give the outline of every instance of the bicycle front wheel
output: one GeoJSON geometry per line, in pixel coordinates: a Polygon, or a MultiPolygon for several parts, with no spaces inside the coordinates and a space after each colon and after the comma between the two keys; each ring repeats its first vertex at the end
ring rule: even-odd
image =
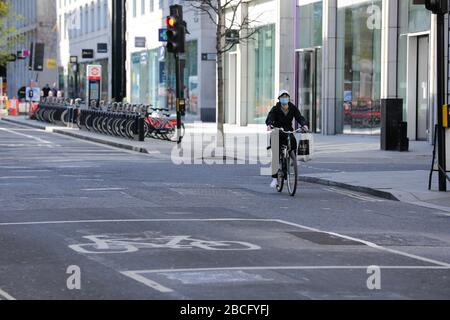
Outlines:
{"type": "Polygon", "coordinates": [[[283,191],[285,176],[283,169],[283,164],[286,160],[283,158],[280,162],[280,168],[278,171],[277,182],[277,186],[276,188],[279,193],[280,193],[283,191]]]}
{"type": "Polygon", "coordinates": [[[295,152],[291,151],[289,158],[287,160],[287,183],[288,191],[291,196],[294,196],[296,192],[297,188],[298,178],[298,171],[297,158],[295,152]]]}

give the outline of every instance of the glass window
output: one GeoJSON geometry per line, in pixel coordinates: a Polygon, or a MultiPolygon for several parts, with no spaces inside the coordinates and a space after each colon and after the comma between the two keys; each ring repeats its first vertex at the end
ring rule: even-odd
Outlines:
{"type": "MultiPolygon", "coordinates": [[[[131,92],[130,103],[147,103],[157,107],[169,108],[171,110],[175,110],[175,62],[172,54],[165,53],[164,48],[157,48],[150,50],[131,54],[131,92]]],[[[186,111],[191,114],[196,114],[198,110],[198,45],[196,40],[186,42],[186,50],[184,70],[183,74],[185,87],[183,89],[184,98],[186,99],[186,111]]]]}
{"type": "Polygon", "coordinates": [[[146,3],[145,5],[146,0],[141,0],[141,15],[145,15],[146,11],[145,13],[145,9],[146,3]]]}
{"type": "Polygon", "coordinates": [[[322,25],[323,5],[322,1],[317,1],[313,3],[309,0],[300,0],[297,8],[298,22],[297,36],[298,38],[298,48],[309,48],[323,45],[322,44],[322,25]]]}
{"type": "Polygon", "coordinates": [[[248,90],[248,124],[257,124],[264,123],[268,112],[275,102],[274,97],[274,87],[275,77],[274,73],[275,61],[275,25],[272,24],[260,27],[248,44],[248,71],[249,75],[248,90]]]}
{"type": "Polygon", "coordinates": [[[134,17],[138,16],[137,15],[137,0],[133,0],[132,5],[133,18],[134,17]]]}
{"type": "MultiPolygon", "coordinates": [[[[350,1],[346,0],[338,0],[337,49],[337,76],[336,91],[338,103],[342,105],[337,119],[342,119],[344,133],[357,133],[380,134],[380,115],[381,65],[381,28],[382,0],[367,1],[357,0],[350,1]]],[[[337,127],[341,129],[341,124],[337,123],[337,127]]]]}

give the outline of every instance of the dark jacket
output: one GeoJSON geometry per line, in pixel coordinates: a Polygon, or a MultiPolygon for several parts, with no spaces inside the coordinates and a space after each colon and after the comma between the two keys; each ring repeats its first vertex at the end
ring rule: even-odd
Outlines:
{"type": "Polygon", "coordinates": [[[283,130],[288,131],[293,131],[292,123],[294,118],[302,126],[308,125],[307,121],[301,114],[297,107],[293,104],[289,102],[289,110],[286,116],[281,108],[281,105],[278,101],[277,105],[272,108],[267,117],[266,121],[266,125],[275,127],[279,128],[283,128],[283,130]]]}

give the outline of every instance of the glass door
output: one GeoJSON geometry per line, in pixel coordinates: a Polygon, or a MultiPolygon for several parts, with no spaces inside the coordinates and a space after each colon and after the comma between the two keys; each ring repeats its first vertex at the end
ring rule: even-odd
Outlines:
{"type": "Polygon", "coordinates": [[[416,121],[417,125],[416,130],[417,134],[417,140],[427,140],[428,136],[429,128],[429,114],[428,77],[428,65],[429,45],[429,41],[428,36],[422,36],[418,38],[417,55],[417,76],[416,97],[417,117],[416,121]]]}
{"type": "Polygon", "coordinates": [[[312,132],[318,133],[321,132],[321,75],[322,55],[321,48],[315,48],[313,49],[302,50],[297,53],[297,92],[296,103],[304,117],[308,120],[312,132]]]}

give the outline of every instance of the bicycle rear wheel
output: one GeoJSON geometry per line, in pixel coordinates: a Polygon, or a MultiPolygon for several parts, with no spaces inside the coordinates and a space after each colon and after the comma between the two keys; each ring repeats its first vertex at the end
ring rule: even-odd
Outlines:
{"type": "Polygon", "coordinates": [[[291,196],[294,196],[296,192],[297,188],[298,178],[298,170],[297,159],[296,155],[294,151],[291,151],[289,158],[287,160],[287,183],[288,191],[291,196]]]}

